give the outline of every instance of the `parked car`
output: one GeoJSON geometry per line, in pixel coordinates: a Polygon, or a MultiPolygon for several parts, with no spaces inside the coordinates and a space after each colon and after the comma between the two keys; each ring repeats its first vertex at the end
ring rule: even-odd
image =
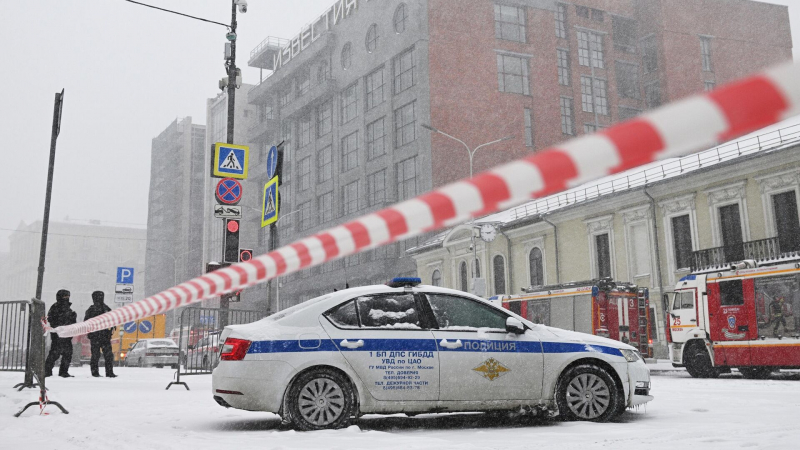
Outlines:
{"type": "Polygon", "coordinates": [[[125,365],[129,366],[144,367],[159,367],[170,366],[176,370],[179,365],[179,348],[171,339],[163,338],[155,339],[144,339],[137,341],[125,356],[125,365]]]}
{"type": "Polygon", "coordinates": [[[210,370],[215,367],[219,359],[219,352],[220,332],[216,331],[202,338],[193,346],[189,346],[186,357],[185,363],[185,367],[190,370],[210,370]]]}
{"type": "Polygon", "coordinates": [[[536,324],[478,297],[457,290],[421,285],[419,279],[401,278],[384,285],[351,288],[318,297],[251,324],[227,326],[223,331],[220,361],[212,373],[212,390],[215,401],[225,407],[277,413],[303,431],[346,427],[352,418],[370,414],[511,410],[525,409],[543,414],[557,413],[568,420],[608,421],[629,408],[651,401],[649,372],[637,348],[607,338],[536,324]]]}

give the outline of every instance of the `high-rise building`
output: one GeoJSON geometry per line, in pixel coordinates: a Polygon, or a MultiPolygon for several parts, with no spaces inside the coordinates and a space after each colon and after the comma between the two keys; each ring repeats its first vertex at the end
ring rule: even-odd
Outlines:
{"type": "MultiPolygon", "coordinates": [[[[134,268],[134,301],[144,299],[145,278],[150,275],[144,269],[146,239],[147,231],[143,228],[113,226],[100,221],[73,220],[68,218],[63,221],[51,221],[49,225],[42,299],[48,307],[55,302],[56,292],[60,289],[70,290],[73,310],[77,312],[80,320],[92,302],[91,293],[97,289],[106,293],[106,303],[113,308],[117,266],[134,268]]],[[[39,262],[42,222],[37,221],[29,224],[21,223],[9,238],[10,251],[7,255],[6,269],[0,272],[0,282],[4,287],[3,300],[27,300],[35,295],[39,262]]]]}
{"type": "MultiPolygon", "coordinates": [[[[249,139],[255,149],[286,141],[279,231],[282,244],[470,175],[471,162],[468,151],[498,139],[513,138],[480,148],[474,155],[475,173],[573,137],[594,132],[670,101],[713,87],[791,57],[792,46],[787,7],[746,0],[639,0],[560,2],[549,0],[415,0],[337,1],[289,41],[269,37],[251,52],[249,64],[269,72],[250,92],[247,100],[258,108],[258,119],[249,139]],[[429,125],[453,137],[422,127],[429,125]]],[[[397,275],[415,273],[415,266],[405,255],[405,249],[418,243],[414,238],[282,278],[281,308],[346,285],[372,284],[397,275]]]]}
{"type": "Polygon", "coordinates": [[[145,286],[146,296],[153,295],[203,273],[203,219],[205,179],[209,166],[205,157],[205,126],[193,124],[191,117],[174,120],[158,137],[152,139],[150,188],[149,192],[146,267],[148,275],[145,286]]]}

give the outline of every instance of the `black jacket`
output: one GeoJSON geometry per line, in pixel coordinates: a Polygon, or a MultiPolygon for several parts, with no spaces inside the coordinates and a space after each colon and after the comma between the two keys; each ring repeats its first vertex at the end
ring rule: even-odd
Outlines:
{"type": "MultiPolygon", "coordinates": [[[[86,310],[84,321],[85,321],[111,311],[111,308],[104,303],[95,303],[86,310]]],[[[88,334],[88,338],[91,340],[97,339],[104,340],[110,340],[113,335],[113,329],[106,329],[93,332],[88,334]]]]}
{"type": "Polygon", "coordinates": [[[67,325],[75,324],[77,319],[77,314],[70,309],[71,304],[68,299],[61,299],[51,306],[48,312],[47,319],[50,326],[54,328],[67,325]]]}

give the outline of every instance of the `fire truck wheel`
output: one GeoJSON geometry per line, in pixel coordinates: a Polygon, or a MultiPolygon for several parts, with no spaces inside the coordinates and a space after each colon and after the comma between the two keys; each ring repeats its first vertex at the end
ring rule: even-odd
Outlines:
{"type": "Polygon", "coordinates": [[[743,367],[738,369],[745,379],[767,379],[771,376],[772,372],[772,368],[758,367],[743,367]]]}
{"type": "Polygon", "coordinates": [[[685,366],[689,374],[694,378],[716,378],[719,376],[719,372],[712,364],[708,353],[702,345],[695,344],[692,345],[684,351],[684,356],[686,361],[685,366]]]}
{"type": "Polygon", "coordinates": [[[606,422],[615,416],[620,410],[619,406],[620,398],[619,390],[616,383],[606,370],[600,367],[589,364],[583,364],[571,368],[564,372],[559,380],[556,395],[556,399],[560,416],[567,420],[576,420],[600,422],[606,422]]]}

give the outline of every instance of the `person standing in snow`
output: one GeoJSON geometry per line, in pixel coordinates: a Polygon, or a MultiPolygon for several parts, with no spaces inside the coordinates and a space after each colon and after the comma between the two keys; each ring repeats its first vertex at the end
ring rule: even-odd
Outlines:
{"type": "MultiPolygon", "coordinates": [[[[73,349],[71,337],[60,338],[56,333],[51,333],[51,348],[45,363],[45,377],[52,376],[52,371],[56,361],[61,357],[59,372],[59,376],[65,378],[71,377],[68,371],[71,362],[73,349]]],[[[62,289],[57,292],[56,297],[56,303],[49,308],[47,318],[49,325],[53,328],[69,325],[76,323],[77,315],[70,307],[70,291],[62,289]]]]}
{"type": "MultiPolygon", "coordinates": [[[[91,353],[90,366],[92,377],[100,377],[99,370],[99,360],[102,352],[104,360],[105,372],[105,376],[113,378],[117,376],[113,372],[113,366],[114,358],[111,346],[111,339],[115,328],[111,328],[92,332],[88,334],[91,345],[91,353]]],[[[111,308],[104,303],[104,292],[95,290],[92,294],[93,305],[86,310],[84,321],[85,321],[111,311],[111,308]]]]}

